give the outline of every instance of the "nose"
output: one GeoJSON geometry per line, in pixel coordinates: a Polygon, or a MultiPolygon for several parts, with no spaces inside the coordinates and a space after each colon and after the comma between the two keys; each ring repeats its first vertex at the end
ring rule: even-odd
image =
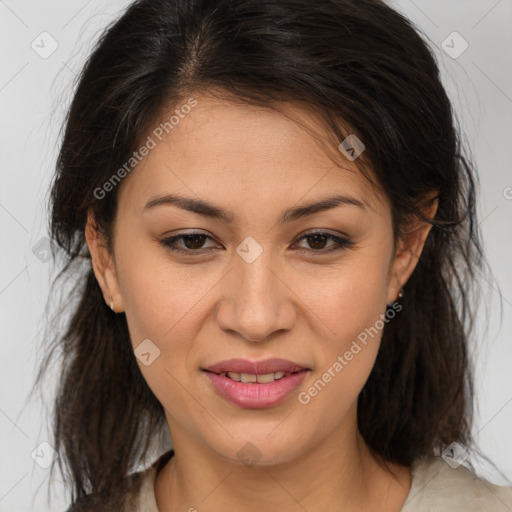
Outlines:
{"type": "Polygon", "coordinates": [[[294,294],[286,280],[286,276],[270,260],[265,251],[254,261],[249,263],[237,255],[234,258],[234,266],[226,277],[222,291],[222,298],[216,306],[216,318],[219,326],[225,331],[237,334],[248,341],[254,342],[267,340],[279,331],[285,331],[291,329],[296,319],[296,310],[293,298],[294,294]]]}

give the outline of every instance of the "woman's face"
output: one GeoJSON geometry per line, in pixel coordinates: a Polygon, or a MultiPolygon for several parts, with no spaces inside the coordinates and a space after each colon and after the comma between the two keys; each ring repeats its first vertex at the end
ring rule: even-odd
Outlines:
{"type": "MultiPolygon", "coordinates": [[[[220,101],[207,96],[196,96],[197,104],[161,140],[151,133],[156,145],[120,186],[113,259],[99,278],[106,299],[112,296],[116,310],[125,312],[138,364],[150,388],[164,407],[174,445],[186,439],[233,461],[252,454],[262,465],[292,460],[321,442],[356,433],[356,400],[374,364],[386,316],[386,302],[393,302],[416,262],[409,251],[394,252],[390,205],[340,152],[340,166],[335,166],[310,133],[289,118],[274,111],[220,101]],[[256,366],[250,364],[277,358],[298,366],[256,366]],[[310,206],[338,196],[344,198],[318,208],[310,206]],[[225,362],[233,359],[245,359],[249,368],[225,362]],[[183,199],[181,204],[164,200],[170,194],[183,199]],[[205,370],[231,371],[231,378],[205,370]],[[193,234],[199,235],[179,238],[165,246],[165,239],[193,234]],[[187,253],[173,251],[172,246],[187,253]]],[[[313,122],[306,112],[290,108],[289,112],[313,122]]]]}

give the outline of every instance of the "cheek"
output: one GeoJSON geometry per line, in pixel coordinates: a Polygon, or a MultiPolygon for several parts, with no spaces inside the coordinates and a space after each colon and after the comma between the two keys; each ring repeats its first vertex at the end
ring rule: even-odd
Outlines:
{"type": "Polygon", "coordinates": [[[207,424],[207,414],[200,408],[196,408],[187,391],[190,377],[187,362],[190,357],[201,321],[198,317],[201,311],[200,300],[207,292],[208,283],[189,279],[166,264],[153,258],[149,251],[137,251],[133,246],[125,257],[119,259],[118,266],[119,284],[132,345],[141,371],[148,385],[167,412],[172,411],[173,417],[178,418],[180,423],[189,424],[190,418],[205,415],[202,419],[207,424]],[[149,352],[149,364],[145,364],[144,359],[137,355],[149,352]]]}
{"type": "Polygon", "coordinates": [[[372,255],[355,260],[329,279],[322,280],[323,287],[310,296],[309,300],[321,321],[323,335],[316,342],[317,366],[298,401],[321,414],[330,416],[333,421],[343,415],[356,400],[372,369],[378,352],[383,330],[390,319],[385,316],[388,279],[387,274],[388,262],[381,258],[372,255]]]}
{"type": "Polygon", "coordinates": [[[208,314],[207,303],[211,292],[222,276],[212,272],[207,273],[198,266],[185,266],[171,265],[159,250],[151,250],[145,245],[131,244],[130,249],[124,251],[123,256],[118,258],[118,272],[119,284],[132,345],[137,357],[143,340],[157,356],[151,355],[151,364],[145,365],[139,358],[139,366],[147,383],[162,404],[169,410],[176,414],[190,415],[190,398],[185,389],[189,389],[190,378],[198,372],[197,350],[201,348],[196,345],[208,314]],[[172,397],[172,403],[168,400],[172,397]]]}
{"type": "Polygon", "coordinates": [[[192,271],[188,268],[181,268],[177,265],[171,265],[158,248],[150,247],[146,244],[131,244],[130,248],[123,253],[118,262],[118,277],[125,313],[134,345],[146,338],[154,339],[159,345],[172,344],[174,339],[193,338],[198,320],[197,316],[201,310],[201,298],[206,295],[215,283],[197,267],[192,271]],[[188,334],[184,337],[179,335],[184,332],[188,334]]]}
{"type": "Polygon", "coordinates": [[[384,249],[380,255],[376,254],[360,252],[345,260],[345,264],[324,273],[321,278],[313,278],[304,273],[304,293],[307,298],[306,302],[313,307],[314,311],[322,321],[329,338],[329,345],[341,351],[364,330],[374,325],[386,308],[389,263],[381,254],[385,254],[384,249]]]}

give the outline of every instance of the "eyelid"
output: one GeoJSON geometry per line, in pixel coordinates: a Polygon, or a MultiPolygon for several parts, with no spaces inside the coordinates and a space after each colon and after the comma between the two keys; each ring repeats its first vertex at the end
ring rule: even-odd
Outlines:
{"type": "Polygon", "coordinates": [[[205,251],[209,252],[211,248],[192,250],[184,249],[173,246],[177,241],[184,238],[184,237],[197,235],[206,237],[207,239],[215,242],[214,238],[205,232],[199,231],[188,232],[180,233],[166,237],[160,240],[161,244],[168,249],[174,252],[187,255],[198,255],[205,254],[205,251]]]}
{"type": "Polygon", "coordinates": [[[297,250],[312,254],[325,255],[336,251],[348,248],[356,244],[347,235],[337,232],[333,233],[324,229],[319,229],[318,228],[306,232],[297,237],[297,243],[311,236],[318,235],[322,235],[329,239],[334,240],[334,243],[326,249],[317,249],[319,250],[301,248],[297,250]]]}
{"type": "MultiPolygon", "coordinates": [[[[334,240],[334,243],[326,249],[314,249],[300,248],[296,250],[310,254],[325,255],[329,253],[348,248],[356,244],[346,234],[338,232],[334,233],[328,230],[319,228],[304,231],[294,239],[296,244],[308,237],[316,235],[323,235],[328,239],[334,240]]],[[[203,248],[195,250],[191,249],[185,249],[179,248],[174,245],[177,241],[185,237],[197,235],[203,236],[212,241],[216,240],[206,232],[198,231],[179,233],[168,237],[164,237],[160,242],[164,247],[176,253],[192,256],[207,254],[213,247],[203,249],[203,248]]]]}
{"type": "Polygon", "coordinates": [[[297,235],[296,239],[301,239],[307,236],[311,236],[316,234],[325,235],[331,236],[346,240],[350,240],[349,235],[339,231],[335,231],[327,229],[317,228],[311,228],[313,229],[306,230],[298,235],[297,235]]]}

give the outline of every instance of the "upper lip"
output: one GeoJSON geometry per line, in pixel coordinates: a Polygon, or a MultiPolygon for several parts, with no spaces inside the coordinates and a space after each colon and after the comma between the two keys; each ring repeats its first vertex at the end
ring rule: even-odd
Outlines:
{"type": "Polygon", "coordinates": [[[245,373],[258,375],[278,372],[291,373],[309,369],[299,364],[288,360],[276,358],[273,358],[260,361],[252,361],[244,359],[233,359],[221,361],[203,369],[218,374],[222,372],[245,373]]]}

